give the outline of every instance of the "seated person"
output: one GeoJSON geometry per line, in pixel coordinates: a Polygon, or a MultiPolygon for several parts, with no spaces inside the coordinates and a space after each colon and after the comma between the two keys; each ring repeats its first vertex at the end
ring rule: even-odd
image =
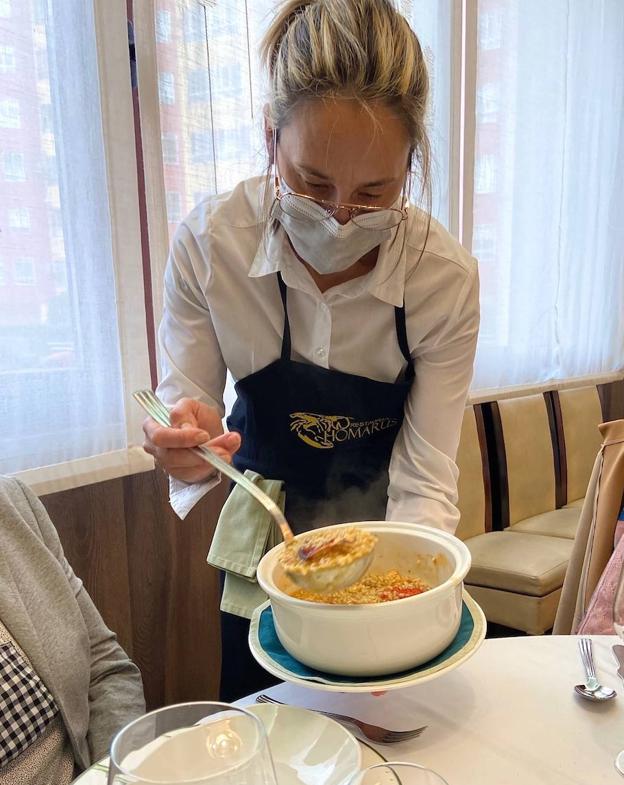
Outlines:
{"type": "Polygon", "coordinates": [[[14,479],[0,476],[0,782],[18,785],[64,785],[71,782],[76,773],[107,754],[112,737],[123,726],[146,711],[140,673],[119,645],[66,560],[57,533],[42,504],[23,484],[14,479]]]}

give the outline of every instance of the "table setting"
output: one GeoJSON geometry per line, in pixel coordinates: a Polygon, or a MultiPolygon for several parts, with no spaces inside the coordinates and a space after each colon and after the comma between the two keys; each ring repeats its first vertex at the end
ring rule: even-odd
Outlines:
{"type": "MultiPolygon", "coordinates": [[[[484,612],[463,587],[471,560],[467,545],[449,533],[421,525],[381,521],[339,524],[294,537],[280,511],[265,503],[282,528],[285,540],[260,557],[255,578],[268,599],[252,612],[248,644],[255,660],[282,683],[231,704],[202,702],[165,706],[130,723],[113,738],[109,759],[96,764],[74,781],[80,785],[181,785],[219,783],[230,785],[525,785],[582,785],[621,782],[624,764],[624,710],[621,696],[624,659],[615,635],[487,638],[484,612]]],[[[615,630],[624,630],[624,591],[621,587],[614,606],[615,630]]],[[[227,472],[238,482],[235,469],[227,472]]]]}

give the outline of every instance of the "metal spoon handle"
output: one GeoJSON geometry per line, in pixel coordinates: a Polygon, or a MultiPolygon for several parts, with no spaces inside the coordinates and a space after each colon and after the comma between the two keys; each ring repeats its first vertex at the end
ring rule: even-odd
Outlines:
{"type": "MultiPolygon", "coordinates": [[[[205,461],[240,485],[252,495],[271,515],[279,527],[285,541],[292,540],[294,536],[286,519],[278,505],[254,483],[238,470],[207,447],[199,446],[190,449],[205,461]]],[[[133,392],[133,396],[146,413],[164,427],[171,427],[171,423],[168,409],[150,389],[133,392]]]]}
{"type": "Polygon", "coordinates": [[[253,482],[237,469],[208,448],[200,446],[192,449],[194,452],[242,487],[254,497],[269,513],[273,518],[279,527],[285,541],[291,540],[294,536],[286,519],[278,505],[253,482]]]}

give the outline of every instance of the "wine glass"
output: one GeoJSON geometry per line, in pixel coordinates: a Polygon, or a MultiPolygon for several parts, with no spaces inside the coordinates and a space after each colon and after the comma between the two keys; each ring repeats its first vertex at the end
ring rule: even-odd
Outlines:
{"type": "MultiPolygon", "coordinates": [[[[623,563],[614,596],[613,609],[613,623],[616,634],[624,641],[624,565],[623,563]]],[[[624,775],[624,749],[618,753],[615,762],[615,766],[619,773],[624,775]]]]}
{"type": "Polygon", "coordinates": [[[131,722],[114,737],[111,746],[108,785],[230,785],[277,785],[274,768],[264,727],[260,719],[243,709],[226,704],[213,702],[196,702],[168,706],[151,712],[131,722]]]}
{"type": "Polygon", "coordinates": [[[399,762],[386,762],[371,766],[359,773],[350,781],[349,785],[450,785],[443,777],[427,767],[415,763],[399,762]]]}

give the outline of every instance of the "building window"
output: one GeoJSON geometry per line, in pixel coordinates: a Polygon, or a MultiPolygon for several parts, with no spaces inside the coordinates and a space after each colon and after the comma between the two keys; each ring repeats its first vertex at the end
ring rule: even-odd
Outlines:
{"type": "Polygon", "coordinates": [[[48,216],[50,232],[52,237],[58,238],[63,236],[63,226],[61,212],[59,209],[54,209],[49,211],[48,216]]]}
{"type": "Polygon", "coordinates": [[[496,260],[497,246],[497,224],[476,224],[473,233],[472,251],[475,257],[481,262],[492,262],[496,260]]]}
{"type": "Polygon", "coordinates": [[[7,281],[6,274],[6,269],[4,263],[0,261],[0,285],[6,285],[7,281]]]}
{"type": "Polygon", "coordinates": [[[175,86],[173,73],[169,72],[161,72],[158,79],[159,95],[159,100],[161,104],[172,105],[175,103],[175,86]]]}
{"type": "Polygon", "coordinates": [[[33,259],[27,258],[29,259],[19,259],[14,261],[14,281],[16,285],[27,286],[34,286],[36,282],[35,273],[35,265],[33,259]]]}
{"type": "Polygon", "coordinates": [[[161,10],[156,12],[155,25],[155,34],[157,43],[166,43],[170,41],[171,37],[171,15],[170,11],[165,10],[161,10]]]}
{"type": "Polygon", "coordinates": [[[482,50],[492,50],[501,48],[502,44],[503,10],[500,8],[478,14],[478,32],[479,48],[482,50]]]}
{"type": "Polygon", "coordinates": [[[15,48],[11,46],[0,46],[0,73],[5,73],[14,72],[16,68],[15,48]]]}
{"type": "Polygon", "coordinates": [[[497,182],[496,157],[492,154],[483,154],[477,158],[475,169],[475,192],[479,194],[495,193],[497,182]]]}
{"type": "Polygon", "coordinates": [[[212,162],[213,158],[213,145],[211,132],[203,131],[205,132],[193,132],[191,135],[191,162],[197,164],[204,164],[212,162]]]}
{"type": "Polygon", "coordinates": [[[215,68],[213,77],[215,93],[239,93],[243,86],[243,79],[241,63],[233,61],[228,63],[222,64],[215,68]]]}
{"type": "Polygon", "coordinates": [[[46,47],[42,47],[34,49],[35,60],[35,64],[37,79],[41,80],[45,80],[49,79],[49,73],[48,52],[46,47]]]}
{"type": "Polygon", "coordinates": [[[176,164],[179,162],[178,153],[178,136],[174,133],[169,132],[167,133],[163,133],[161,138],[162,142],[162,146],[163,162],[166,164],[176,164]]]}
{"type": "Polygon", "coordinates": [[[6,152],[3,157],[3,162],[4,180],[9,181],[18,182],[26,179],[24,154],[16,152],[6,152]]]}
{"type": "Polygon", "coordinates": [[[0,18],[7,18],[11,16],[11,7],[10,0],[0,0],[0,18]]]}
{"type": "Polygon", "coordinates": [[[0,101],[0,127],[9,128],[20,128],[21,126],[19,101],[12,99],[5,99],[0,101]]]}
{"type": "Polygon", "coordinates": [[[208,70],[204,67],[190,71],[188,79],[187,92],[187,99],[189,103],[201,102],[205,102],[209,101],[210,95],[210,83],[208,70]]]}
{"type": "Polygon", "coordinates": [[[36,0],[33,4],[33,17],[35,24],[41,25],[45,25],[47,21],[47,0],[36,0]]]}
{"type": "Polygon", "coordinates": [[[47,185],[52,185],[58,183],[58,174],[57,159],[55,155],[46,155],[43,162],[44,166],[44,175],[47,185]]]}
{"type": "Polygon", "coordinates": [[[168,221],[172,223],[178,223],[182,220],[181,199],[181,195],[179,192],[171,191],[166,191],[166,205],[168,221]]]}
{"type": "Polygon", "coordinates": [[[476,93],[476,110],[478,122],[487,123],[496,121],[499,113],[500,97],[500,84],[497,82],[486,82],[478,87],[476,93]]]}
{"type": "Polygon", "coordinates": [[[25,207],[20,207],[18,208],[10,208],[8,211],[8,220],[10,228],[23,229],[29,229],[31,225],[30,216],[30,210],[25,207]]]}
{"type": "Polygon", "coordinates": [[[67,267],[65,261],[58,260],[51,263],[51,276],[57,291],[67,291],[67,267]]]}
{"type": "Polygon", "coordinates": [[[54,134],[53,123],[52,104],[40,104],[40,112],[41,134],[54,134]]]}
{"type": "Polygon", "coordinates": [[[198,7],[185,9],[183,20],[184,38],[186,42],[201,42],[206,40],[206,27],[204,15],[204,9],[198,5],[198,7]]]}

